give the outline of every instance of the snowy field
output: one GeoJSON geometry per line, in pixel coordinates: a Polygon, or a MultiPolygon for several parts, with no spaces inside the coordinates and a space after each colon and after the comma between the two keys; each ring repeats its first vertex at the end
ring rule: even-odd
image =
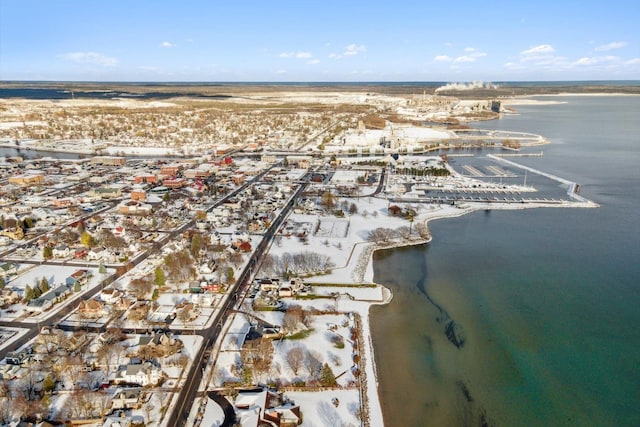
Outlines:
{"type": "Polygon", "coordinates": [[[320,224],[315,234],[315,237],[336,238],[342,238],[346,237],[349,229],[349,225],[350,221],[347,219],[334,219],[325,217],[320,220],[320,224]]]}
{"type": "Polygon", "coordinates": [[[354,427],[362,425],[357,416],[360,406],[360,401],[359,392],[356,388],[349,390],[336,390],[313,392],[286,392],[285,395],[294,401],[300,407],[304,417],[301,427],[352,426],[354,427]]]}

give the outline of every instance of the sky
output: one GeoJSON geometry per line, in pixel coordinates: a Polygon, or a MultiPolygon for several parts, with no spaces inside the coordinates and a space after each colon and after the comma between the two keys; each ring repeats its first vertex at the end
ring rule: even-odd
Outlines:
{"type": "Polygon", "coordinates": [[[640,80],[640,3],[635,0],[611,1],[459,1],[455,2],[435,1],[264,0],[248,1],[185,0],[177,1],[110,0],[106,1],[68,0],[0,0],[0,80],[125,81],[178,81],[225,82],[248,81],[495,81],[606,80],[640,80]]]}

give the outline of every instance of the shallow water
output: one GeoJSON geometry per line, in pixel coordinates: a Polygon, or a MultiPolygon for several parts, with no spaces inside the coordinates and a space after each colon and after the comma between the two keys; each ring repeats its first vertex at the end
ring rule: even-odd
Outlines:
{"type": "Polygon", "coordinates": [[[392,288],[395,298],[389,306],[372,308],[372,328],[386,426],[427,425],[612,425],[639,425],[640,331],[640,262],[640,226],[638,222],[640,207],[640,97],[566,97],[567,104],[519,107],[521,114],[482,124],[481,127],[540,133],[552,140],[543,158],[521,158],[519,162],[581,183],[582,194],[601,204],[597,209],[538,209],[509,212],[482,212],[432,223],[433,242],[426,246],[380,252],[374,257],[375,280],[392,288]],[[449,320],[455,322],[456,336],[465,342],[458,349],[444,333],[449,320]]]}

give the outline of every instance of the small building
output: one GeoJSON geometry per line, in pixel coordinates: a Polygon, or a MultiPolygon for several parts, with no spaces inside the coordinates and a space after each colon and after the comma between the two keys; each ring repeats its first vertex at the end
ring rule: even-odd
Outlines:
{"type": "Polygon", "coordinates": [[[75,284],[83,285],[86,283],[89,277],[89,271],[84,269],[80,270],[74,271],[74,273],[67,277],[65,281],[66,285],[71,287],[77,285],[75,284]]]}
{"type": "Polygon", "coordinates": [[[146,195],[146,191],[145,191],[141,189],[136,189],[131,191],[130,196],[132,201],[145,201],[147,197],[146,195]]]}
{"type": "Polygon", "coordinates": [[[125,165],[126,161],[126,157],[112,156],[96,156],[91,158],[90,163],[95,164],[109,166],[121,166],[125,165]]]}
{"type": "Polygon", "coordinates": [[[0,277],[4,277],[18,273],[17,272],[17,264],[12,262],[8,262],[0,264],[0,277]]]}
{"type": "Polygon", "coordinates": [[[139,409],[142,404],[142,388],[128,388],[126,389],[117,389],[113,396],[111,403],[112,403],[111,410],[133,409],[139,409]]]}
{"type": "Polygon", "coordinates": [[[79,305],[78,311],[81,316],[89,318],[98,318],[104,315],[105,311],[104,304],[94,299],[86,301],[81,301],[79,305]]]}
{"type": "Polygon", "coordinates": [[[167,178],[163,180],[163,186],[172,189],[176,189],[184,187],[188,185],[187,181],[183,178],[167,178]]]}
{"type": "Polygon", "coordinates": [[[160,170],[160,174],[167,176],[175,176],[179,173],[178,172],[182,170],[182,165],[176,164],[173,164],[169,165],[163,165],[160,170]]]}
{"type": "Polygon", "coordinates": [[[45,177],[44,173],[28,173],[30,174],[25,174],[13,176],[8,179],[9,184],[12,184],[20,186],[30,186],[43,184],[45,181],[45,177]]]}
{"type": "Polygon", "coordinates": [[[147,174],[143,175],[140,175],[134,176],[134,183],[137,184],[143,184],[145,183],[150,184],[154,184],[159,182],[158,176],[154,174],[147,174]]]}

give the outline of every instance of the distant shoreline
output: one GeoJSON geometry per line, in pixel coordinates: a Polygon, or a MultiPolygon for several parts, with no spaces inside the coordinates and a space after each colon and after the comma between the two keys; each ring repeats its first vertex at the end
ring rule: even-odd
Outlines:
{"type": "MultiPolygon", "coordinates": [[[[329,91],[366,93],[371,92],[393,95],[407,95],[436,94],[435,90],[449,83],[436,81],[428,82],[196,82],[106,82],[0,81],[0,98],[48,99],[44,97],[38,98],[34,94],[21,96],[10,92],[23,90],[31,92],[41,90],[57,91],[64,94],[63,99],[79,98],[106,99],[125,96],[145,99],[189,97],[211,99],[223,99],[248,93],[256,93],[312,91],[325,92],[329,91]]],[[[618,81],[598,81],[494,82],[495,86],[464,89],[441,90],[436,95],[451,96],[467,99],[504,98],[528,96],[580,94],[586,95],[607,94],[640,94],[640,80],[622,80],[618,81]]]]}

